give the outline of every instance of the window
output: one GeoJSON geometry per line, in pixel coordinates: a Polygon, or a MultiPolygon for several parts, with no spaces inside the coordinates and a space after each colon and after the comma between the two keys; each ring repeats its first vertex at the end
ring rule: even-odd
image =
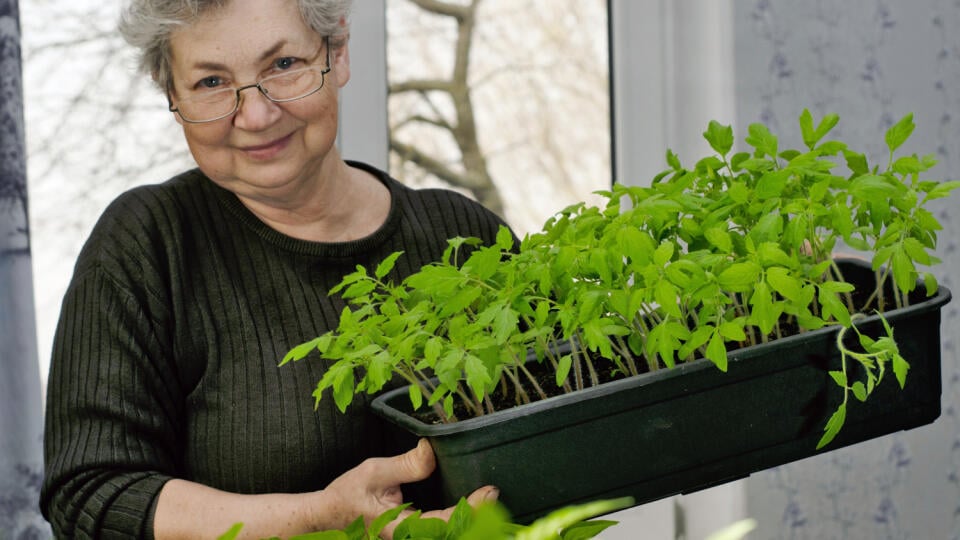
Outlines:
{"type": "Polygon", "coordinates": [[[591,192],[611,186],[611,145],[607,0],[472,0],[450,1],[386,0],[386,50],[390,172],[409,186],[447,186],[467,193],[504,217],[519,234],[538,230],[547,217],[571,203],[591,199],[591,192]]]}

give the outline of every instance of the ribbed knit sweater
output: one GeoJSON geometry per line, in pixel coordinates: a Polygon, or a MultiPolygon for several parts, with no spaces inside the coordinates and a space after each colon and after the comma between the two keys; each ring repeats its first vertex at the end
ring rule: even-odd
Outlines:
{"type": "Polygon", "coordinates": [[[234,196],[193,169],[162,184],[137,187],[117,198],[104,212],[81,251],[63,304],[53,349],[47,399],[45,445],[46,474],[40,507],[60,538],[151,538],[155,500],[165,480],[180,477],[234,493],[306,492],[319,489],[367,457],[383,454],[381,433],[362,396],[342,415],[328,398],[315,410],[312,392],[328,364],[316,356],[278,368],[279,361],[293,347],[336,326],[344,302],[327,291],[360,263],[371,269],[389,253],[404,251],[390,278],[396,281],[442,256],[448,237],[477,236],[492,244],[502,220],[473,201],[448,190],[411,190],[377,169],[351,162],[377,176],[390,190],[392,205],[386,223],[368,238],[342,243],[316,243],[285,236],[262,223],[234,196]]]}

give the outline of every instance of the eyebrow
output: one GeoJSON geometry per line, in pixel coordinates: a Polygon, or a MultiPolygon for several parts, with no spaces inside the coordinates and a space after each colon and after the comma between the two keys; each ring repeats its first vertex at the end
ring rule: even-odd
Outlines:
{"type": "MultiPolygon", "coordinates": [[[[287,39],[282,39],[261,54],[257,61],[261,62],[265,61],[276,54],[285,47],[288,43],[287,39]]],[[[226,65],[215,62],[208,62],[204,61],[193,64],[193,69],[209,70],[214,71],[229,71],[226,65]]]]}

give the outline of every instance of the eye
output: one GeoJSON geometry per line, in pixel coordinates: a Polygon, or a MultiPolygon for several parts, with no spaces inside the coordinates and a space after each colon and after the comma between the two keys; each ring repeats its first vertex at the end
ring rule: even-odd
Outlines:
{"type": "Polygon", "coordinates": [[[209,76],[198,81],[194,86],[194,88],[199,90],[208,89],[217,89],[223,85],[223,81],[221,77],[217,76],[209,76]]]}
{"type": "Polygon", "coordinates": [[[277,59],[274,63],[274,68],[281,71],[288,70],[294,67],[301,63],[301,59],[294,57],[282,57],[277,59]]]}

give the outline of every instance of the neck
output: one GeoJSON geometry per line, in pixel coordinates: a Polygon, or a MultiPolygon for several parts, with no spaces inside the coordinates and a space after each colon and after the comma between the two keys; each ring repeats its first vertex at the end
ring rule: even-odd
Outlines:
{"type": "Polygon", "coordinates": [[[298,187],[295,193],[287,193],[282,198],[238,196],[242,203],[262,221],[275,230],[292,237],[315,242],[341,242],[361,239],[375,232],[384,222],[390,209],[390,196],[388,188],[372,175],[362,170],[351,167],[341,160],[337,160],[335,165],[314,180],[298,187]]]}

